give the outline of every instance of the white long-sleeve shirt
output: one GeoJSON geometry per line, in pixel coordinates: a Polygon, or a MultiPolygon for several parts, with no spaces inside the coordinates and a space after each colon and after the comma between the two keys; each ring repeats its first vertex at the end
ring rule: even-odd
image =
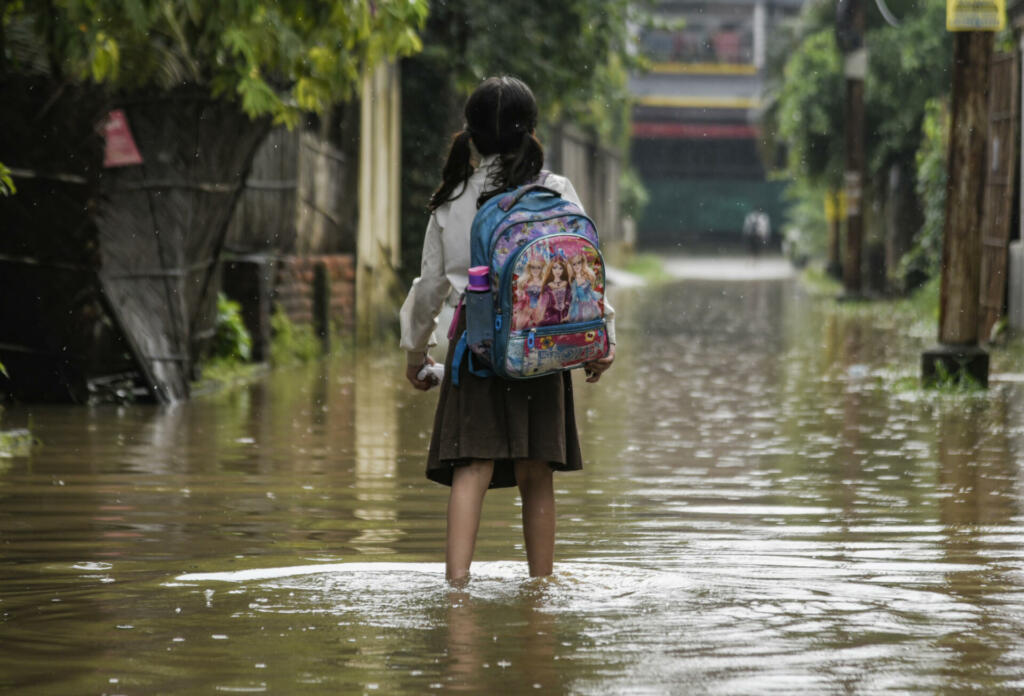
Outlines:
{"type": "MultiPolygon", "coordinates": [[[[436,343],[434,335],[438,316],[446,300],[454,306],[468,283],[468,269],[470,265],[470,238],[472,221],[477,211],[476,201],[486,186],[491,169],[497,164],[497,155],[491,155],[483,158],[456,198],[435,210],[429,220],[423,246],[420,275],[414,281],[400,312],[401,341],[399,346],[408,353],[408,364],[419,366],[423,363],[428,349],[436,343]]],[[[566,199],[584,208],[568,178],[550,174],[544,182],[545,186],[557,191],[566,199]]],[[[605,315],[610,342],[615,343],[614,310],[605,297],[605,315]]]]}

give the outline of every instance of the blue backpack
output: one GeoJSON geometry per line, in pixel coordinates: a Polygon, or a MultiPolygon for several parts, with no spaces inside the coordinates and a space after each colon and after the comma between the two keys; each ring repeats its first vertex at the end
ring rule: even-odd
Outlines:
{"type": "Polygon", "coordinates": [[[548,174],[543,172],[537,181],[488,199],[475,215],[471,230],[471,265],[489,267],[494,331],[490,346],[469,348],[465,331],[457,344],[453,367],[453,384],[457,385],[460,360],[468,357],[470,373],[483,377],[492,375],[507,379],[530,379],[582,366],[608,355],[609,343],[604,316],[605,268],[595,225],[576,204],[562,198],[558,192],[542,185],[548,174]]]}

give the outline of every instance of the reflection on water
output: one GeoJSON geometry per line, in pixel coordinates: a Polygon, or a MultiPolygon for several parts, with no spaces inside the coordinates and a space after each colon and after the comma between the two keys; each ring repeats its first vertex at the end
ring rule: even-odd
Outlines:
{"type": "Polygon", "coordinates": [[[360,363],[355,376],[355,478],[356,496],[359,506],[354,512],[355,517],[367,523],[351,543],[354,549],[362,554],[382,554],[393,553],[392,544],[401,538],[403,531],[398,521],[395,490],[397,483],[397,435],[400,429],[396,401],[400,384],[396,370],[360,363]]]}
{"type": "MultiPolygon", "coordinates": [[[[667,287],[620,292],[620,349],[616,367],[596,386],[577,383],[578,411],[587,465],[583,472],[556,476],[560,517],[555,577],[527,578],[515,493],[495,490],[487,498],[472,583],[454,592],[441,582],[446,489],[424,480],[423,467],[436,392],[420,394],[405,386],[403,356],[385,351],[274,374],[247,388],[171,408],[32,408],[33,427],[46,445],[0,471],[0,691],[21,694],[290,693],[559,693],[592,694],[742,693],[1009,692],[1024,690],[1024,539],[1021,474],[1024,410],[1020,384],[1003,384],[983,397],[936,397],[892,389],[894,365],[916,365],[922,340],[893,333],[885,318],[833,312],[802,295],[792,280],[763,276],[754,281],[688,279],[667,287]]],[[[22,425],[29,411],[7,411],[4,426],[22,425]]]]}

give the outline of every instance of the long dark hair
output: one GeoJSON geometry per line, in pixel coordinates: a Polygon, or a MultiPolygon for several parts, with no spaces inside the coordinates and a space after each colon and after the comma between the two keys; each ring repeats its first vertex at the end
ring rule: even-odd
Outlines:
{"type": "Polygon", "coordinates": [[[466,128],[455,134],[442,174],[442,183],[431,197],[428,208],[432,211],[461,194],[461,188],[474,171],[470,158],[470,139],[481,155],[499,154],[498,163],[488,180],[486,189],[477,200],[478,207],[488,199],[505,190],[528,183],[537,177],[543,165],[545,151],[533,132],[537,124],[538,109],[533,93],[525,83],[514,77],[489,77],[470,95],[464,108],[466,128]]]}

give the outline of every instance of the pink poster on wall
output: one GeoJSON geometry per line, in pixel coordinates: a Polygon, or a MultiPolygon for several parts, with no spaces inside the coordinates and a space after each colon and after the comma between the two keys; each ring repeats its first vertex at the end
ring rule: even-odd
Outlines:
{"type": "Polygon", "coordinates": [[[124,110],[116,109],[109,112],[103,128],[105,139],[105,153],[103,166],[107,168],[142,164],[143,160],[131,133],[124,110]]]}

